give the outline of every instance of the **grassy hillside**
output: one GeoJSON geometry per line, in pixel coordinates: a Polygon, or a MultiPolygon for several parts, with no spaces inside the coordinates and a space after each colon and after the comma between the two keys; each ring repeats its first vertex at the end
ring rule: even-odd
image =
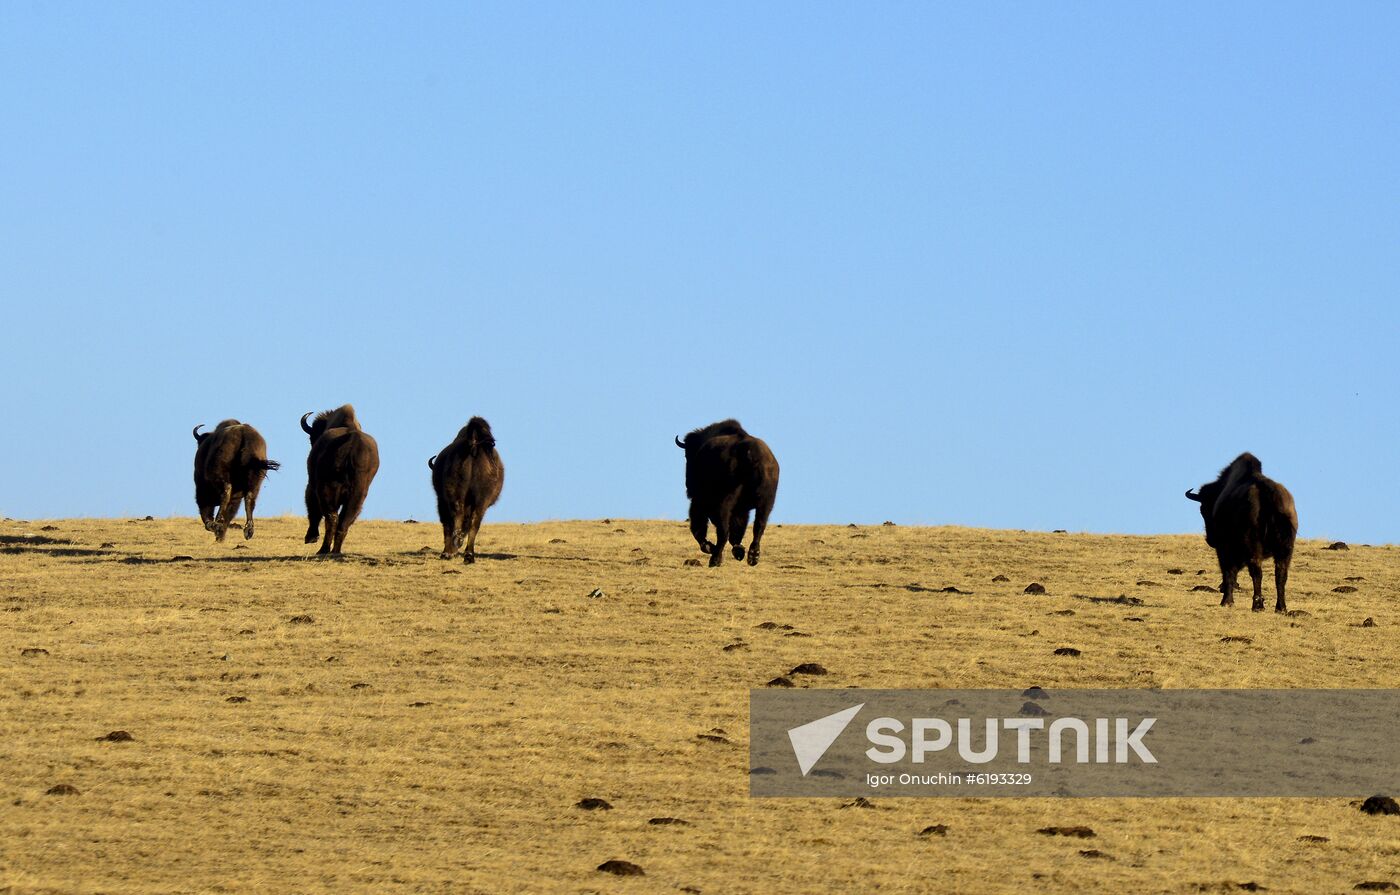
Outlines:
{"type": "Polygon", "coordinates": [[[422,892],[1223,891],[1251,882],[1275,892],[1339,892],[1363,881],[1400,881],[1400,818],[1366,816],[1349,800],[875,800],[868,809],[837,800],[751,800],[747,794],[747,692],[805,661],[831,671],[799,686],[906,687],[1400,687],[1400,548],[1299,544],[1288,601],[1293,617],[1218,608],[1214,559],[1199,536],[1109,537],[942,528],[770,527],[761,566],[704,567],[682,523],[621,520],[483,526],[476,566],[441,560],[437,525],[360,521],[348,536],[344,561],[311,560],[300,519],[260,520],[257,538],[216,544],[194,519],[0,522],[0,892],[422,892]],[[1088,825],[1093,839],[1052,838],[1035,832],[1046,825],[1088,825]],[[639,864],[646,876],[621,878],[594,869],[611,858],[639,864]],[[583,798],[606,799],[611,811],[575,807],[583,798]],[[1076,659],[1052,654],[1063,645],[1082,650],[1076,659]],[[120,729],[131,742],[99,739],[120,729]],[[947,835],[918,835],[938,823],[947,835]]]}

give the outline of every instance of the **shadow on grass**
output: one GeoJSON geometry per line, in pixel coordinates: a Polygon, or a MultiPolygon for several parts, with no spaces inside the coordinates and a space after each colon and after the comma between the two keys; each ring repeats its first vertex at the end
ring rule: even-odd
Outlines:
{"type": "MultiPolygon", "coordinates": [[[[34,554],[63,557],[113,556],[115,551],[92,548],[52,548],[21,546],[2,546],[0,550],[0,554],[34,554]]],[[[67,540],[60,543],[72,543],[67,540]]]]}
{"type": "MultiPolygon", "coordinates": [[[[433,562],[462,564],[461,554],[442,561],[438,551],[401,551],[385,556],[350,553],[337,555],[325,554],[262,555],[233,553],[228,555],[198,557],[181,554],[164,557],[157,557],[98,548],[64,548],[25,546],[0,546],[0,554],[37,554],[56,557],[81,559],[89,563],[112,562],[127,565],[201,565],[318,562],[350,562],[373,566],[403,564],[404,559],[419,559],[426,565],[433,562]]],[[[505,552],[478,552],[475,559],[495,562],[524,559],[545,562],[569,562],[603,564],[635,564],[635,556],[626,558],[521,554],[505,552]]]]}
{"type": "MultiPolygon", "coordinates": [[[[445,562],[455,561],[461,563],[463,555],[459,552],[447,560],[442,560],[438,549],[419,548],[419,550],[409,551],[398,551],[395,556],[421,558],[427,560],[439,560],[445,562]]],[[[523,555],[508,553],[487,553],[477,552],[476,559],[507,560],[521,559],[523,555]]]]}
{"type": "Polygon", "coordinates": [[[1140,598],[1121,595],[1114,597],[1107,597],[1077,594],[1071,594],[1074,599],[1100,604],[1107,604],[1131,606],[1144,606],[1148,605],[1140,598]]]}
{"type": "Polygon", "coordinates": [[[70,545],[74,543],[71,539],[56,538],[40,535],[0,535],[0,545],[24,545],[29,546],[52,545],[70,545]]]}

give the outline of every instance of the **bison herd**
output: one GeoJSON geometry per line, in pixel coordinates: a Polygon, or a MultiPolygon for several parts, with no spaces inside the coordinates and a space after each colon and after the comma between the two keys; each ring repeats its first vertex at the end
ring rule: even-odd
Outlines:
{"type": "MultiPolygon", "coordinates": [[[[685,452],[685,480],[690,531],[712,567],[721,565],[727,543],[735,559],[757,565],[761,544],[778,489],[779,464],[765,441],[749,434],[737,420],[729,419],[694,430],[674,442],[685,452]],[[753,534],[747,550],[742,543],[753,513],[753,534]]],[[[1216,480],[1185,495],[1200,505],[1207,544],[1216,550],[1221,573],[1222,606],[1233,605],[1239,570],[1248,567],[1253,583],[1253,610],[1263,610],[1262,563],[1273,558],[1277,612],[1286,612],[1285,590],[1298,524],[1292,496],[1284,486],[1263,475],[1260,460],[1245,452],[1222,470],[1216,480]]],[[[378,443],[360,426],[353,407],[349,405],[301,417],[301,426],[310,439],[305,497],[308,521],[305,543],[321,542],[318,554],[340,554],[347,532],[360,513],[379,466],[378,443]]],[[[428,461],[444,537],[442,558],[449,559],[461,550],[466,563],[474,563],[476,539],[486,511],[497,502],[503,487],[504,469],[489,422],[473,416],[450,443],[428,461]]],[[[254,536],[254,507],[265,475],[280,466],[267,458],[266,442],[252,426],[229,418],[209,432],[192,431],[197,442],[194,466],[196,500],[204,527],[222,541],[242,502],[245,509],[244,538],[254,536]]]]}

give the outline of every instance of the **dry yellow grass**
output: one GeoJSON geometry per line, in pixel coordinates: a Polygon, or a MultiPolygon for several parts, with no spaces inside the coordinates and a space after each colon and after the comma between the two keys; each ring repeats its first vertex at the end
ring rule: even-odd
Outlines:
{"type": "Polygon", "coordinates": [[[762,566],[685,567],[698,553],[681,523],[624,521],[484,526],[477,566],[440,560],[437,525],[363,521],[352,530],[343,562],[309,560],[300,519],[263,520],[256,539],[215,544],[193,519],[0,523],[0,720],[0,892],[627,892],[1222,891],[1249,881],[1275,892],[1344,892],[1364,880],[1400,881],[1400,818],[1364,816],[1350,800],[878,800],[867,810],[836,800],[751,800],[747,794],[747,692],[806,660],[829,668],[821,687],[1394,687],[1400,684],[1400,548],[1325,551],[1321,542],[1300,543],[1288,603],[1306,618],[1217,608],[1218,595],[1190,591],[1219,579],[1200,536],[1112,537],[935,528],[770,527],[762,566]],[[620,879],[594,870],[614,857],[643,866],[646,876],[620,879]],[[1037,835],[1048,824],[1092,826],[1091,841],[1037,835]],[[1105,605],[1076,595],[1141,597],[1143,606],[1105,605]],[[585,796],[607,799],[610,812],[575,808],[585,796]],[[755,627],[767,621],[793,625],[801,637],[755,627]],[[133,742],[98,741],[113,729],[131,732],[133,742]],[[918,837],[929,824],[946,824],[946,837],[918,837]],[[1048,596],[1024,596],[1029,581],[1045,583],[1048,596]],[[1059,645],[1082,649],[1079,659],[1051,655],[1059,645]],[[75,786],[78,795],[45,795],[57,783],[75,786]],[[696,739],[718,727],[730,744],[696,739]],[[654,817],[680,817],[686,825],[650,825],[654,817]]]}

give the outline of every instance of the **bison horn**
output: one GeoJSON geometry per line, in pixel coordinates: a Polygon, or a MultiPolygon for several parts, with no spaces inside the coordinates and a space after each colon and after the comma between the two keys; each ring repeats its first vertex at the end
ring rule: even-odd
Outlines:
{"type": "Polygon", "coordinates": [[[306,421],[307,417],[311,415],[312,412],[308,412],[302,416],[300,421],[302,429],[309,434],[313,432],[312,427],[308,426],[306,421]]]}
{"type": "Polygon", "coordinates": [[[680,438],[675,436],[675,442],[678,447],[685,449],[686,445],[682,442],[680,438]]]}
{"type": "Polygon", "coordinates": [[[434,455],[428,459],[427,464],[429,469],[431,470],[435,469],[434,464],[437,455],[434,455]]]}
{"type": "Polygon", "coordinates": [[[1198,493],[1194,493],[1189,489],[1185,492],[1185,496],[1189,499],[1193,501],[1200,502],[1201,498],[1198,493]]]}
{"type": "Polygon", "coordinates": [[[201,440],[201,436],[199,430],[205,424],[199,424],[194,427],[192,434],[197,442],[201,440]]]}

